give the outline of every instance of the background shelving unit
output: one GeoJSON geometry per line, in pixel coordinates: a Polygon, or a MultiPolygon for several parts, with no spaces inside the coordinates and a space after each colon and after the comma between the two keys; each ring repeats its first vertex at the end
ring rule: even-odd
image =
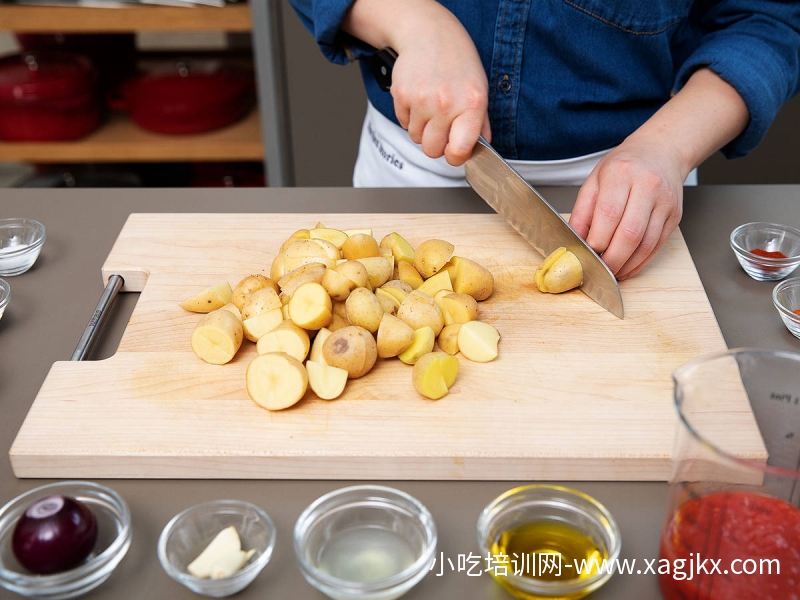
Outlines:
{"type": "Polygon", "coordinates": [[[0,30],[22,33],[125,33],[141,31],[171,32],[186,31],[219,31],[229,33],[251,32],[258,96],[258,108],[243,120],[222,130],[190,136],[165,136],[141,130],[122,113],[113,113],[99,129],[85,138],[74,142],[42,143],[0,143],[0,161],[28,161],[42,163],[71,162],[217,161],[263,161],[269,186],[293,186],[294,180],[291,158],[285,70],[280,22],[281,14],[280,0],[252,0],[247,4],[233,4],[222,7],[171,7],[148,5],[112,8],[13,5],[0,4],[0,30]]]}

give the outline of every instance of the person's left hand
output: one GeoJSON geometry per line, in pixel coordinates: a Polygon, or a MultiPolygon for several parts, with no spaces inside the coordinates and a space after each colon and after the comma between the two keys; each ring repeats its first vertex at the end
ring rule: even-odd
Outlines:
{"type": "Polygon", "coordinates": [[[620,281],[639,272],[664,244],[681,219],[684,176],[677,156],[657,140],[639,138],[634,134],[605,156],[596,166],[579,191],[569,222],[575,230],[599,255],[620,281]]]}

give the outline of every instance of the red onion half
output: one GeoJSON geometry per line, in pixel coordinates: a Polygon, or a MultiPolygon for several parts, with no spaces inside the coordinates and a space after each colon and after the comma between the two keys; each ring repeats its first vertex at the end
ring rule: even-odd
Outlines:
{"type": "Polygon", "coordinates": [[[78,565],[91,553],[96,541],[98,533],[96,518],[87,506],[71,497],[63,496],[49,496],[33,503],[18,520],[13,534],[12,543],[13,552],[22,566],[37,574],[50,574],[66,570],[78,565]]]}

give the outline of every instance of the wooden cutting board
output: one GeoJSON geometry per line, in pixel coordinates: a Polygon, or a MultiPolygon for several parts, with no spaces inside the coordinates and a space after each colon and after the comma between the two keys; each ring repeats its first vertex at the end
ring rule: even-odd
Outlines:
{"type": "MultiPolygon", "coordinates": [[[[534,270],[542,258],[497,215],[322,214],[134,214],[128,219],[102,270],[105,279],[116,272],[125,278],[124,291],[142,292],[116,355],[106,361],[54,363],[9,453],[17,477],[591,480],[667,480],[676,422],[670,373],[680,364],[726,347],[681,233],[676,231],[647,270],[621,285],[626,319],[618,320],[577,290],[560,295],[540,294],[533,284],[534,270]],[[397,230],[414,244],[436,236],[453,242],[459,255],[477,260],[493,272],[497,286],[491,298],[481,304],[481,319],[493,324],[501,334],[499,359],[483,365],[460,358],[460,374],[449,395],[438,401],[425,400],[412,389],[411,368],[397,360],[382,360],[368,376],[350,382],[342,398],[323,402],[310,391],[293,409],[270,413],[250,400],[245,389],[245,371],[256,350],[247,340],[233,362],[223,366],[206,365],[191,352],[190,336],[200,316],[180,309],[177,303],[224,279],[233,285],[250,273],[267,273],[280,243],[298,228],[311,227],[319,220],[335,228],[373,227],[376,238],[397,230]]],[[[732,395],[714,423],[721,429],[753,427],[743,395],[732,395]]],[[[743,454],[763,449],[756,433],[743,441],[743,454]]]]}

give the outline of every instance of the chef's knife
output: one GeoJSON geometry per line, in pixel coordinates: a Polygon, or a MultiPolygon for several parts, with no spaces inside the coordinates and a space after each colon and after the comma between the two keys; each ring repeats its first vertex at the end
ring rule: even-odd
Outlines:
{"type": "Polygon", "coordinates": [[[579,289],[601,306],[619,318],[624,315],[621,293],[616,279],[603,261],[569,225],[555,209],[491,147],[481,135],[470,158],[465,164],[466,180],[476,193],[499,214],[503,216],[513,228],[541,254],[546,256],[556,249],[563,246],[576,255],[583,269],[583,281],[579,289]]]}
{"type": "MultiPolygon", "coordinates": [[[[622,297],[617,280],[602,260],[547,201],[496,152],[481,135],[471,157],[465,164],[466,180],[476,193],[499,214],[528,242],[543,256],[562,246],[575,254],[583,268],[583,279],[580,289],[595,302],[619,318],[624,316],[622,297]]],[[[371,58],[372,71],[381,89],[388,91],[391,86],[392,67],[397,56],[392,49],[384,49],[371,58]]]]}

